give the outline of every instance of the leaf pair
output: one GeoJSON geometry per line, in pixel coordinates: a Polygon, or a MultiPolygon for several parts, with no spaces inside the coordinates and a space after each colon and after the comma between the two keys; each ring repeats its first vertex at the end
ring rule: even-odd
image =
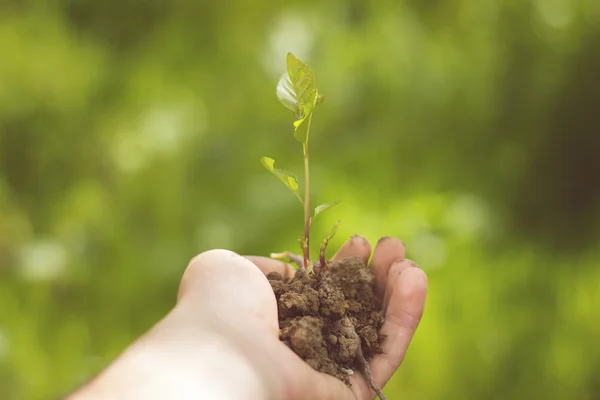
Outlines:
{"type": "MultiPolygon", "coordinates": [[[[265,168],[272,173],[284,183],[293,193],[296,197],[302,204],[304,203],[299,193],[299,186],[297,178],[292,174],[286,171],[276,168],[275,167],[275,162],[272,158],[266,157],[262,157],[261,161],[265,168]]],[[[335,201],[333,202],[319,205],[315,208],[313,216],[311,219],[311,225],[318,215],[319,215],[326,210],[340,203],[340,201],[335,201]]]]}
{"type": "Polygon", "coordinates": [[[294,136],[297,140],[304,144],[308,141],[308,126],[302,126],[305,120],[309,120],[316,105],[322,102],[324,98],[315,87],[314,74],[310,68],[291,53],[288,53],[286,60],[287,64],[287,72],[282,76],[277,85],[276,93],[279,100],[284,106],[295,113],[297,119],[293,124],[295,129],[294,136]]]}

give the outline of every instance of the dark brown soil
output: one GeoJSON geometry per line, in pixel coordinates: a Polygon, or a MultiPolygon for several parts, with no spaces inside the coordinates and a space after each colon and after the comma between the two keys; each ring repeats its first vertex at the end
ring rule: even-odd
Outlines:
{"type": "Polygon", "coordinates": [[[380,302],[375,295],[373,289],[374,276],[361,258],[354,257],[327,264],[325,268],[315,267],[315,275],[311,278],[297,276],[290,280],[282,278],[279,273],[272,273],[267,276],[275,294],[278,304],[280,331],[280,339],[314,369],[335,376],[350,386],[348,375],[354,371],[361,372],[367,379],[372,381],[366,362],[382,351],[380,346],[384,338],[379,332],[384,320],[380,302]]]}

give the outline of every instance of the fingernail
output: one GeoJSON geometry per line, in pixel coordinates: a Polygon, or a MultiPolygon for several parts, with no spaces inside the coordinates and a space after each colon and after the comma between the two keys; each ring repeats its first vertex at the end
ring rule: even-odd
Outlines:
{"type": "Polygon", "coordinates": [[[363,244],[368,244],[368,240],[363,236],[358,234],[355,234],[350,237],[350,242],[352,242],[357,239],[361,240],[363,244]]]}
{"type": "Polygon", "coordinates": [[[390,266],[390,271],[392,271],[392,269],[397,272],[398,277],[403,271],[412,266],[410,260],[407,260],[402,258],[398,258],[393,262],[391,268],[390,266]],[[400,264],[404,264],[402,266],[396,267],[395,266],[400,264]],[[397,269],[400,268],[399,270],[397,269]]]}
{"type": "Polygon", "coordinates": [[[378,245],[392,238],[391,236],[385,236],[383,237],[382,237],[378,240],[377,245],[378,245]]]}

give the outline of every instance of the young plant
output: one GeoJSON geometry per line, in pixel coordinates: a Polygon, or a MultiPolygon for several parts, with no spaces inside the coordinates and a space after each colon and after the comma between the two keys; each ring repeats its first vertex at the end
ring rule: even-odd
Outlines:
{"type": "MultiPolygon", "coordinates": [[[[295,176],[285,171],[275,168],[275,161],[268,157],[263,157],[262,162],[266,169],[279,178],[293,193],[303,206],[304,212],[304,227],[303,236],[300,241],[302,252],[302,261],[297,261],[302,272],[312,275],[314,265],[310,257],[310,227],[318,215],[339,203],[338,201],[317,206],[311,217],[310,196],[309,146],[310,127],[314,109],[323,101],[324,96],[318,92],[315,86],[314,74],[310,68],[291,53],[287,53],[287,72],[283,74],[277,85],[276,93],[279,100],[284,106],[294,112],[296,118],[293,124],[294,130],[293,137],[302,144],[304,163],[304,200],[299,193],[299,184],[295,176]]],[[[326,264],[325,249],[337,229],[338,221],[322,243],[320,251],[320,264],[323,268],[326,264]]],[[[295,262],[297,257],[288,252],[278,254],[272,254],[273,257],[281,258],[286,257],[295,262]]]]}

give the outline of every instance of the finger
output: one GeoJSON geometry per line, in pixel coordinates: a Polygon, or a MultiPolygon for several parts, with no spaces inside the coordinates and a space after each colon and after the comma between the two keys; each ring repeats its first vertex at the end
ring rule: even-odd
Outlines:
{"type": "Polygon", "coordinates": [[[407,259],[402,260],[397,260],[393,262],[389,270],[388,275],[386,279],[386,284],[383,305],[384,312],[387,309],[391,296],[399,278],[402,272],[410,267],[420,268],[416,263],[412,261],[407,259]]]}
{"type": "Polygon", "coordinates": [[[368,261],[371,251],[371,247],[368,241],[363,237],[359,235],[354,235],[344,243],[338,251],[332,258],[333,261],[338,261],[343,259],[349,257],[357,256],[362,258],[366,264],[368,261]]]}
{"type": "Polygon", "coordinates": [[[371,262],[371,269],[375,277],[376,293],[381,299],[384,295],[388,273],[392,264],[397,260],[401,260],[405,258],[406,250],[404,243],[398,239],[393,237],[383,237],[378,242],[375,248],[371,262]]]}
{"type": "Polygon", "coordinates": [[[415,332],[423,315],[428,285],[426,273],[421,269],[411,266],[402,271],[393,287],[386,313],[384,323],[380,332],[387,336],[382,344],[383,353],[377,355],[371,360],[370,365],[373,379],[382,388],[402,362],[415,332]]]}
{"type": "Polygon", "coordinates": [[[278,332],[277,306],[274,294],[268,281],[265,276],[257,266],[247,259],[233,252],[226,250],[211,250],[200,254],[191,261],[183,275],[179,288],[178,299],[178,304],[185,303],[187,309],[199,316],[203,314],[235,315],[237,319],[250,318],[258,318],[263,320],[274,333],[278,332]]]}
{"type": "Polygon", "coordinates": [[[266,257],[258,256],[244,256],[249,260],[255,264],[265,275],[267,275],[272,272],[276,272],[282,275],[283,278],[292,278],[295,273],[295,269],[291,265],[281,261],[266,257]]]}

